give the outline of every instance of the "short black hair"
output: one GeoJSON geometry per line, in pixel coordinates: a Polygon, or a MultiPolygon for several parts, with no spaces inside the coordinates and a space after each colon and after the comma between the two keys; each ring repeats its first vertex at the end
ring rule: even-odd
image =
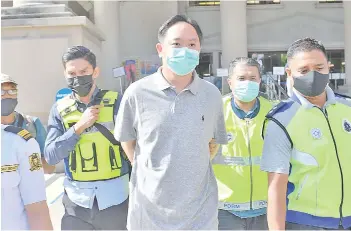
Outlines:
{"type": "Polygon", "coordinates": [[[297,53],[302,52],[310,52],[313,50],[318,50],[322,52],[325,56],[327,59],[327,55],[326,50],[323,44],[319,41],[315,39],[307,37],[307,38],[300,39],[291,44],[287,52],[287,58],[289,62],[297,53]]]}
{"type": "Polygon", "coordinates": [[[87,48],[83,46],[74,46],[70,48],[63,54],[62,58],[62,62],[65,69],[66,67],[66,63],[73,60],[82,58],[89,62],[93,67],[95,70],[96,64],[96,57],[94,53],[92,52],[87,48]]]}
{"type": "Polygon", "coordinates": [[[200,43],[201,43],[203,38],[203,34],[200,27],[196,21],[189,18],[189,17],[182,15],[175,15],[166,21],[159,29],[158,34],[158,38],[159,42],[163,42],[163,40],[165,37],[168,30],[174,25],[180,22],[185,22],[193,26],[196,31],[199,38],[200,43]]]}
{"type": "Polygon", "coordinates": [[[240,64],[244,64],[244,65],[257,67],[260,76],[261,78],[260,70],[261,66],[260,65],[255,59],[246,57],[238,57],[236,58],[230,62],[229,67],[229,77],[231,77],[234,72],[236,66],[240,64]]]}

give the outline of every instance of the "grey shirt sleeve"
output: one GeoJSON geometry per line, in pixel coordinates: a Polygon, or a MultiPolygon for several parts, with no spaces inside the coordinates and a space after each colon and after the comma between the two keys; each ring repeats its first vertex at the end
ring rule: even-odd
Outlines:
{"type": "Polygon", "coordinates": [[[115,139],[121,142],[125,142],[137,139],[137,135],[135,119],[136,115],[136,106],[135,102],[134,97],[130,89],[127,89],[121,101],[115,123],[115,128],[114,133],[115,139]]]}
{"type": "Polygon", "coordinates": [[[218,97],[218,99],[216,104],[217,108],[215,120],[215,126],[213,138],[215,139],[217,144],[227,144],[228,140],[227,139],[227,135],[225,126],[225,122],[223,108],[223,103],[221,94],[219,92],[218,97]]]}
{"type": "Polygon", "coordinates": [[[287,136],[283,130],[273,121],[268,121],[267,128],[264,136],[264,140],[263,153],[261,163],[261,170],[267,172],[276,173],[289,174],[290,164],[290,160],[292,152],[291,144],[287,136]]]}

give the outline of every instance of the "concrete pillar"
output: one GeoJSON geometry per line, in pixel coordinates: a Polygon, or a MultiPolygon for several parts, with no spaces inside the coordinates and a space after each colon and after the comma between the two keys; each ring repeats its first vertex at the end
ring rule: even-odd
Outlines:
{"type": "Polygon", "coordinates": [[[120,90],[120,84],[119,79],[113,77],[113,68],[121,66],[120,53],[120,42],[119,25],[120,21],[119,14],[120,9],[119,6],[119,1],[94,1],[94,16],[95,24],[98,29],[102,31],[106,39],[102,44],[102,57],[96,57],[99,61],[99,65],[102,70],[100,78],[100,87],[111,90],[120,90]]]}
{"type": "Polygon", "coordinates": [[[343,1],[344,11],[344,27],[345,39],[344,43],[345,43],[344,47],[345,47],[344,51],[345,57],[345,64],[346,86],[343,87],[343,92],[341,93],[349,94],[347,95],[351,96],[351,12],[351,1],[343,1]]]}
{"type": "Polygon", "coordinates": [[[228,68],[230,61],[236,57],[242,56],[246,57],[248,52],[247,45],[247,31],[246,8],[246,1],[239,0],[241,1],[221,1],[220,5],[221,23],[222,62],[222,68],[228,68]]]}
{"type": "MultiPolygon", "coordinates": [[[[247,31],[246,8],[246,1],[241,0],[239,1],[221,1],[220,5],[221,23],[221,43],[222,53],[221,62],[222,68],[228,68],[231,60],[237,57],[245,57],[248,55],[247,42],[247,31]]],[[[222,94],[226,94],[230,92],[229,86],[226,82],[226,78],[223,79],[224,84],[223,85],[222,94]]]]}

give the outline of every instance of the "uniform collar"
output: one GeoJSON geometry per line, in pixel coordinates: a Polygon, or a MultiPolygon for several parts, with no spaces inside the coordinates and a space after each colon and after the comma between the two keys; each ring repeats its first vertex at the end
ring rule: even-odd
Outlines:
{"type": "MultiPolygon", "coordinates": [[[[305,108],[309,109],[315,106],[311,103],[305,98],[296,90],[293,87],[293,94],[291,98],[299,103],[305,108]]],[[[324,106],[324,108],[328,106],[329,105],[336,104],[336,98],[334,93],[332,89],[328,86],[326,88],[327,100],[324,106]]]]}
{"type": "MultiPolygon", "coordinates": [[[[173,86],[166,80],[161,71],[162,67],[161,66],[155,74],[156,80],[155,82],[159,89],[163,91],[164,90],[169,88],[174,89],[176,88],[173,86]]],[[[183,90],[189,90],[192,94],[196,95],[197,94],[199,89],[199,85],[200,79],[197,74],[195,70],[193,73],[193,81],[183,90]]]]}
{"type": "Polygon", "coordinates": [[[233,95],[231,98],[231,103],[233,112],[237,115],[236,116],[240,118],[241,119],[249,118],[253,118],[257,116],[258,112],[259,112],[260,106],[259,98],[257,96],[254,106],[250,109],[251,110],[247,113],[240,108],[239,107],[235,102],[233,95]]]}

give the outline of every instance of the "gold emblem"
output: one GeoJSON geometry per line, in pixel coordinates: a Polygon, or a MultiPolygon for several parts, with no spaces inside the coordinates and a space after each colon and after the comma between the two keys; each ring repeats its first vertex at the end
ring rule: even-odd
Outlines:
{"type": "Polygon", "coordinates": [[[37,153],[33,153],[33,154],[29,156],[29,163],[31,168],[30,169],[31,171],[40,170],[42,167],[42,165],[39,154],[37,153]]]}
{"type": "Polygon", "coordinates": [[[17,170],[19,165],[17,164],[13,164],[15,165],[5,165],[1,166],[1,173],[8,172],[13,172],[17,170]]]}

